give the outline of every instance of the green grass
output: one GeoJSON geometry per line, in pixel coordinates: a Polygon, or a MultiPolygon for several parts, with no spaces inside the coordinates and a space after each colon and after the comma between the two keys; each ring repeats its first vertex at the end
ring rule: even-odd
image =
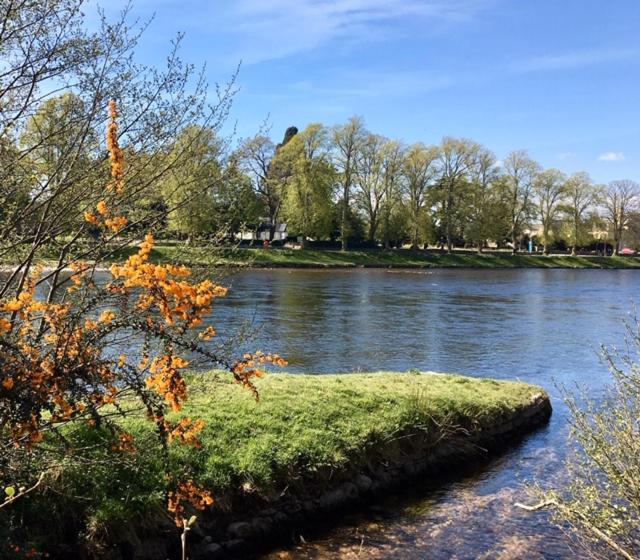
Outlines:
{"type": "Polygon", "coordinates": [[[466,268],[640,268],[640,258],[630,257],[611,257],[554,255],[548,256],[520,254],[513,256],[507,253],[493,254],[455,253],[450,255],[431,252],[424,253],[405,250],[350,251],[308,249],[302,250],[280,249],[247,249],[221,250],[213,256],[201,250],[177,245],[168,246],[158,245],[152,256],[159,261],[182,261],[193,265],[202,264],[226,264],[259,267],[297,267],[320,268],[377,267],[408,268],[453,268],[457,267],[466,268]]]}
{"type": "MultiPolygon", "coordinates": [[[[379,451],[401,433],[432,430],[439,424],[457,424],[480,427],[490,425],[504,414],[512,412],[527,403],[533,393],[540,393],[541,389],[527,384],[448,375],[385,373],[320,375],[272,374],[257,382],[261,400],[257,403],[250,393],[234,384],[224,375],[218,381],[192,380],[192,396],[184,413],[205,419],[206,426],[201,435],[203,449],[197,452],[176,448],[175,460],[195,474],[203,484],[217,493],[234,492],[244,484],[249,484],[268,494],[298,480],[308,480],[321,471],[349,469],[364,461],[371,450],[379,451]]],[[[139,436],[145,437],[150,424],[141,421],[135,425],[139,436]]]]}
{"type": "MultiPolygon", "coordinates": [[[[276,267],[305,268],[343,268],[366,267],[391,268],[558,268],[617,269],[640,268],[640,257],[610,257],[557,255],[545,256],[522,253],[515,255],[505,252],[479,254],[472,252],[457,251],[450,255],[433,251],[387,250],[352,250],[344,251],[323,249],[239,248],[230,248],[202,246],[190,246],[178,241],[159,241],[152,253],[152,260],[159,263],[176,262],[193,266],[204,266],[208,267],[229,266],[264,268],[276,267]]],[[[137,247],[132,245],[118,252],[109,260],[120,261],[137,251],[137,247]]],[[[45,248],[38,257],[45,263],[54,257],[45,248]]],[[[2,262],[6,267],[11,262],[2,262]]]]}
{"type": "MultiPolygon", "coordinates": [[[[229,374],[190,374],[190,397],[181,415],[204,419],[206,426],[200,434],[202,449],[172,443],[169,460],[170,471],[181,480],[192,479],[213,493],[221,507],[250,508],[262,498],[277,498],[284,489],[295,496],[316,495],[342,475],[356,474],[368,464],[392,461],[403,445],[418,440],[436,442],[448,427],[460,426],[471,432],[494,425],[527,404],[533,395],[543,393],[542,388],[522,383],[449,375],[383,372],[366,374],[313,375],[271,374],[256,382],[261,398],[257,403],[249,391],[231,382],[229,374]]],[[[165,467],[153,424],[141,416],[129,415],[121,424],[134,435],[140,454],[116,453],[103,441],[104,432],[81,425],[69,432],[71,440],[93,453],[84,460],[64,462],[55,478],[48,483],[52,491],[35,494],[19,503],[17,513],[28,531],[23,538],[48,546],[68,539],[70,534],[110,535],[109,539],[129,539],[139,531],[155,531],[166,514],[164,509],[165,467]]]]}

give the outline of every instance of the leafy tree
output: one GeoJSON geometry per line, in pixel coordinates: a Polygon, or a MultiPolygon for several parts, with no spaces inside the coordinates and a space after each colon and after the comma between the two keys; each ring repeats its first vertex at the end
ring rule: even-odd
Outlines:
{"type": "Polygon", "coordinates": [[[54,218],[57,232],[79,225],[82,220],[80,213],[71,214],[66,211],[69,205],[75,205],[80,211],[86,203],[85,196],[100,170],[94,169],[97,147],[96,133],[84,119],[86,110],[82,99],[72,92],[67,92],[59,96],[48,99],[38,106],[34,115],[28,119],[20,138],[21,157],[25,160],[23,165],[29,168],[34,180],[33,189],[34,197],[46,202],[47,213],[54,218]],[[75,223],[70,223],[69,219],[74,219],[75,223]]]}
{"type": "Polygon", "coordinates": [[[509,220],[509,236],[511,241],[513,254],[517,253],[519,240],[524,226],[530,218],[533,211],[533,203],[532,196],[534,179],[539,169],[539,165],[529,157],[526,151],[518,150],[508,154],[504,161],[505,180],[502,184],[507,205],[509,220]]]}
{"type": "Polygon", "coordinates": [[[239,166],[251,180],[251,184],[256,196],[260,199],[262,205],[266,212],[269,228],[269,241],[273,240],[280,215],[280,211],[282,202],[280,198],[279,185],[285,178],[283,169],[279,169],[277,165],[271,165],[277,152],[289,142],[298,132],[297,127],[289,127],[286,131],[282,142],[275,147],[270,138],[264,135],[258,135],[243,142],[237,151],[237,159],[239,166]]]}
{"type": "Polygon", "coordinates": [[[213,230],[217,235],[224,234],[232,238],[235,233],[244,229],[257,230],[261,224],[261,219],[264,214],[263,199],[255,192],[251,179],[241,170],[236,157],[230,157],[224,168],[221,179],[213,192],[214,203],[213,230]]]}
{"type": "Polygon", "coordinates": [[[386,145],[388,141],[381,136],[368,134],[362,143],[357,162],[357,171],[355,182],[357,189],[355,197],[357,206],[367,218],[368,224],[367,240],[371,245],[377,238],[381,211],[388,189],[388,183],[386,179],[385,169],[386,145]]]}
{"type": "Polygon", "coordinates": [[[357,172],[357,161],[366,132],[361,117],[352,117],[346,124],[337,126],[332,130],[331,139],[333,147],[335,151],[334,164],[337,171],[337,177],[341,186],[341,206],[342,210],[341,225],[341,238],[342,250],[346,250],[348,246],[348,240],[347,219],[351,202],[351,191],[357,172]]]}
{"type": "Polygon", "coordinates": [[[193,237],[213,232],[215,210],[214,191],[222,184],[219,160],[220,146],[212,130],[194,125],[192,125],[181,132],[171,150],[169,158],[171,169],[160,185],[168,206],[175,209],[169,214],[168,226],[170,230],[187,236],[189,243],[193,237]],[[171,165],[176,158],[181,158],[180,166],[171,165]]]}
{"type": "Polygon", "coordinates": [[[12,216],[24,211],[30,200],[30,193],[35,187],[35,178],[29,167],[19,160],[20,151],[12,139],[8,136],[0,139],[0,229],[6,232],[10,237],[7,244],[11,244],[20,239],[25,223],[8,223],[12,216]]]}
{"type": "Polygon", "coordinates": [[[505,209],[503,202],[499,196],[500,192],[496,185],[499,175],[499,170],[496,164],[496,158],[494,154],[485,148],[480,148],[477,153],[476,160],[469,173],[468,199],[466,236],[470,242],[476,245],[478,253],[482,253],[484,245],[488,239],[499,240],[506,234],[504,225],[505,221],[504,217],[505,209]]]}
{"type": "Polygon", "coordinates": [[[571,254],[575,256],[577,253],[577,248],[584,236],[585,217],[586,211],[599,201],[600,188],[594,185],[593,181],[587,173],[583,172],[578,172],[570,176],[565,183],[565,204],[560,207],[568,218],[570,229],[571,254]]]}
{"type": "Polygon", "coordinates": [[[633,213],[640,205],[640,186],[633,181],[627,180],[612,181],[604,190],[602,200],[605,210],[605,216],[612,230],[614,247],[613,254],[618,255],[620,250],[624,231],[628,224],[630,217],[633,213]]]}
{"type": "Polygon", "coordinates": [[[336,173],[329,156],[326,129],[319,124],[311,124],[302,132],[296,135],[278,151],[274,164],[284,172],[284,179],[280,184],[280,195],[283,202],[282,214],[287,223],[288,230],[301,236],[305,246],[308,238],[322,239],[330,235],[331,223],[332,198],[336,173]]]}
{"type": "Polygon", "coordinates": [[[446,240],[448,253],[452,253],[453,245],[453,239],[456,226],[463,222],[463,214],[469,206],[463,203],[469,182],[469,174],[475,162],[477,154],[480,148],[476,143],[466,139],[459,139],[447,137],[443,139],[438,152],[439,175],[437,185],[437,200],[439,208],[440,224],[446,240]]]}
{"type": "Polygon", "coordinates": [[[392,243],[399,244],[406,234],[407,224],[406,215],[401,210],[403,204],[402,197],[403,164],[404,158],[404,148],[398,141],[387,140],[381,148],[383,175],[383,189],[384,189],[380,211],[380,219],[381,239],[385,248],[389,248],[392,243]]]}
{"type": "Polygon", "coordinates": [[[556,226],[557,231],[557,221],[563,200],[566,193],[566,176],[560,171],[556,169],[549,169],[539,172],[536,176],[533,183],[533,191],[536,198],[536,209],[540,218],[542,229],[543,255],[548,255],[552,229],[556,226]]]}
{"type": "Polygon", "coordinates": [[[418,249],[421,231],[424,227],[425,221],[428,220],[427,195],[428,189],[433,186],[433,182],[437,174],[437,159],[439,155],[438,149],[434,147],[427,147],[420,143],[409,146],[405,153],[403,161],[402,170],[406,195],[406,201],[410,231],[411,245],[413,249],[418,249]]]}

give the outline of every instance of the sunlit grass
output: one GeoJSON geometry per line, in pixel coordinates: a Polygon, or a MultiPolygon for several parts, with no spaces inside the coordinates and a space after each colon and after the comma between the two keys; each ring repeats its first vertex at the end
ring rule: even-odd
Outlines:
{"type": "MultiPolygon", "coordinates": [[[[443,267],[492,268],[640,268],[640,258],[628,257],[611,257],[554,255],[548,256],[521,254],[513,256],[507,253],[494,254],[455,253],[450,255],[431,252],[424,253],[405,250],[381,251],[363,251],[353,250],[347,251],[307,249],[303,250],[287,249],[244,249],[222,250],[210,261],[219,264],[228,264],[267,267],[360,267],[443,267]]],[[[201,260],[194,248],[175,246],[158,246],[154,255],[158,260],[176,260],[197,264],[201,260]]]]}

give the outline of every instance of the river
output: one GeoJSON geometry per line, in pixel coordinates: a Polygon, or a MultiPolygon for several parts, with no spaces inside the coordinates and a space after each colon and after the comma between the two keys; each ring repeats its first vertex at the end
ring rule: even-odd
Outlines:
{"type": "Polygon", "coordinates": [[[551,422],[499,457],[463,477],[433,487],[426,481],[405,494],[379,502],[357,515],[328,520],[326,527],[292,539],[292,544],[263,557],[269,559],[371,558],[423,559],[520,558],[582,558],[582,554],[564,533],[550,525],[545,512],[529,513],[514,507],[516,501],[529,501],[524,484],[535,479],[543,484],[562,484],[562,464],[568,437],[567,413],[558,387],[580,384],[596,399],[610,378],[598,355],[600,344],[620,344],[634,297],[638,292],[640,272],[629,270],[439,270],[425,271],[355,270],[346,271],[260,270],[240,273],[230,279],[232,288],[226,300],[217,305],[213,324],[238,329],[249,324],[252,334],[246,348],[276,351],[289,359],[289,371],[315,373],[420,369],[526,381],[544,386],[552,394],[554,413],[551,422]]]}
{"type": "Polygon", "coordinates": [[[355,559],[572,559],[585,557],[567,535],[550,523],[544,511],[531,513],[514,507],[515,502],[532,501],[526,492],[526,483],[561,486],[564,479],[562,463],[567,450],[568,416],[559,388],[581,386],[597,400],[610,377],[599,357],[600,344],[622,345],[625,325],[640,285],[640,270],[557,270],[529,269],[507,270],[439,269],[424,271],[361,269],[353,270],[250,270],[233,275],[222,281],[232,287],[227,297],[216,301],[213,315],[207,320],[239,350],[234,333],[242,332],[246,338],[243,349],[278,352],[289,360],[287,371],[322,374],[335,372],[428,370],[524,381],[541,385],[551,393],[554,410],[550,423],[487,464],[444,482],[417,484],[400,496],[392,496],[352,515],[327,520],[325,525],[303,535],[292,535],[291,544],[262,557],[262,560],[355,559]]]}

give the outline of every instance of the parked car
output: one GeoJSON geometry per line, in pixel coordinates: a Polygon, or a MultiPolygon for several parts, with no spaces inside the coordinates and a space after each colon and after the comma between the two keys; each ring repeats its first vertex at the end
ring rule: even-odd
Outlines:
{"type": "Polygon", "coordinates": [[[635,250],[634,250],[630,248],[626,247],[622,249],[621,248],[620,255],[627,256],[634,256],[637,254],[635,250]]]}

